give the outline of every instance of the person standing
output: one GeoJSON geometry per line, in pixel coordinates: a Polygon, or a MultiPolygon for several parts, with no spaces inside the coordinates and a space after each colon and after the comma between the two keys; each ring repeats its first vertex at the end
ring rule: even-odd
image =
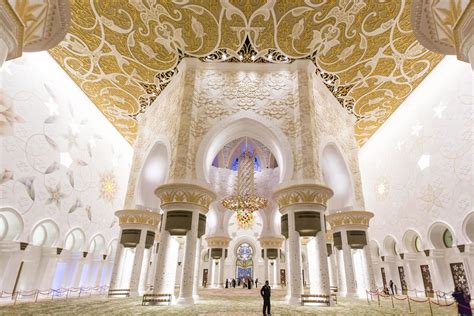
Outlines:
{"type": "Polygon", "coordinates": [[[230,280],[226,279],[225,286],[225,288],[229,288],[229,281],[230,280]]]}
{"type": "Polygon", "coordinates": [[[394,294],[394,284],[392,280],[390,280],[389,284],[392,294],[393,296],[394,294]]]}
{"type": "Polygon", "coordinates": [[[263,299],[263,315],[270,315],[270,308],[271,304],[270,303],[271,289],[269,285],[269,281],[267,279],[265,282],[265,285],[261,288],[260,293],[263,299]]]}
{"type": "Polygon", "coordinates": [[[255,281],[255,287],[258,288],[258,278],[256,278],[255,281]]]}
{"type": "Polygon", "coordinates": [[[458,314],[462,316],[472,316],[472,310],[470,304],[470,299],[471,301],[470,295],[466,295],[460,287],[456,287],[453,293],[452,292],[452,296],[456,301],[457,302],[458,314]]]}

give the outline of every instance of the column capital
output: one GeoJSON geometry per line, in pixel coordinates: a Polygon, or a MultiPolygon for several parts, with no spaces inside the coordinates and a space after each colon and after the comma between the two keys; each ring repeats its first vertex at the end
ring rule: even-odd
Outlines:
{"type": "Polygon", "coordinates": [[[258,239],[262,248],[280,248],[282,245],[285,239],[283,236],[279,235],[277,236],[263,236],[258,239]]]}
{"type": "Polygon", "coordinates": [[[155,231],[159,224],[161,219],[161,215],[159,213],[146,210],[136,209],[128,209],[124,210],[115,211],[115,215],[119,218],[119,224],[121,227],[125,226],[129,227],[132,226],[136,226],[141,229],[146,228],[155,231]]]}
{"type": "Polygon", "coordinates": [[[186,208],[186,209],[198,207],[201,213],[207,214],[210,205],[216,198],[216,194],[210,190],[201,186],[195,184],[175,183],[161,185],[155,190],[155,194],[161,201],[161,208],[165,210],[174,209],[181,209],[186,208]]]}
{"type": "Polygon", "coordinates": [[[457,55],[458,59],[469,63],[469,58],[468,53],[474,43],[471,34],[472,26],[474,22],[474,5],[472,1],[444,1],[422,0],[413,0],[411,10],[411,23],[415,36],[422,46],[433,52],[449,55],[457,55]]]}
{"type": "Polygon", "coordinates": [[[273,197],[276,201],[282,214],[287,212],[289,208],[305,206],[310,206],[316,210],[325,210],[327,206],[327,202],[333,195],[333,191],[328,187],[317,184],[300,184],[286,187],[279,189],[274,192],[273,197]]]}
{"type": "Polygon", "coordinates": [[[55,46],[61,42],[67,34],[70,23],[70,5],[69,1],[57,0],[50,0],[48,1],[41,1],[41,3],[29,2],[19,4],[14,1],[0,1],[0,25],[3,31],[0,35],[0,40],[4,41],[8,48],[8,53],[7,60],[16,58],[21,56],[24,51],[32,52],[46,50],[55,46]],[[35,19],[35,23],[27,23],[32,15],[35,19]]]}
{"type": "Polygon", "coordinates": [[[375,215],[371,212],[365,211],[342,211],[327,215],[326,218],[327,222],[331,225],[331,230],[335,231],[339,231],[345,229],[349,229],[354,228],[367,230],[369,226],[369,220],[375,215]]]}
{"type": "Polygon", "coordinates": [[[209,248],[226,248],[228,247],[231,240],[231,238],[226,236],[210,236],[206,238],[207,243],[209,248]]]}

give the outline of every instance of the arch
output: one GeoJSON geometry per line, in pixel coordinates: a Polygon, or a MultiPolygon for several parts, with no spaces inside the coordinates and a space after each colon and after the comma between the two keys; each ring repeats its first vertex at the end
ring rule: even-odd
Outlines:
{"type": "Polygon", "coordinates": [[[412,229],[408,229],[405,233],[402,239],[403,244],[405,248],[408,252],[413,253],[419,252],[423,250],[423,245],[422,241],[421,236],[419,233],[412,229]]]}
{"type": "Polygon", "coordinates": [[[430,242],[435,249],[443,249],[450,248],[456,244],[455,239],[454,231],[450,225],[446,223],[441,221],[437,221],[431,225],[428,231],[428,238],[430,242]]]}
{"type": "Polygon", "coordinates": [[[399,253],[398,245],[396,240],[394,236],[390,235],[389,235],[385,237],[383,243],[384,254],[390,256],[397,256],[399,253]]]}
{"type": "Polygon", "coordinates": [[[338,210],[353,206],[355,201],[354,195],[353,182],[343,155],[342,155],[341,151],[335,142],[331,141],[324,145],[320,154],[320,161],[322,177],[325,184],[333,190],[334,194],[332,198],[328,202],[328,210],[338,210]]]}
{"type": "Polygon", "coordinates": [[[0,208],[0,241],[12,241],[17,239],[21,234],[23,232],[24,226],[23,220],[21,216],[15,209],[7,207],[3,207],[5,208],[0,208]]]}
{"type": "Polygon", "coordinates": [[[96,234],[91,240],[89,245],[88,252],[91,254],[100,254],[104,252],[106,243],[104,238],[103,235],[100,234],[96,234]]]}
{"type": "Polygon", "coordinates": [[[275,158],[280,169],[280,183],[291,179],[293,168],[293,156],[290,145],[286,136],[267,119],[260,117],[253,117],[248,113],[238,113],[221,121],[210,129],[206,134],[200,144],[196,156],[196,174],[198,179],[205,179],[207,183],[210,183],[209,178],[209,171],[215,157],[223,146],[236,139],[243,137],[248,137],[253,138],[267,147],[272,153],[275,158]]]}
{"type": "Polygon", "coordinates": [[[380,247],[377,241],[375,240],[371,240],[369,243],[370,248],[371,252],[371,255],[374,256],[379,257],[380,255],[380,247]]]}
{"type": "Polygon", "coordinates": [[[35,225],[31,232],[29,240],[32,245],[43,247],[52,247],[56,245],[58,241],[59,234],[60,234],[59,226],[51,219],[46,219],[41,221],[35,225]]]}
{"type": "Polygon", "coordinates": [[[86,239],[85,234],[82,229],[78,228],[74,228],[74,229],[70,231],[67,235],[65,240],[65,244],[64,248],[67,250],[74,251],[79,251],[83,249],[86,239]]]}
{"type": "Polygon", "coordinates": [[[466,216],[463,222],[462,228],[466,241],[473,243],[474,241],[474,212],[472,212],[467,215],[466,216]]]}
{"type": "Polygon", "coordinates": [[[151,146],[141,167],[137,181],[136,190],[136,199],[135,204],[140,207],[155,210],[159,204],[159,199],[155,196],[154,192],[157,187],[167,181],[169,173],[170,159],[170,147],[168,142],[164,140],[158,140],[151,146]]]}
{"type": "Polygon", "coordinates": [[[115,258],[115,254],[117,249],[118,243],[118,239],[116,238],[111,241],[110,242],[107,248],[107,252],[106,253],[107,257],[113,260],[115,258]]]}

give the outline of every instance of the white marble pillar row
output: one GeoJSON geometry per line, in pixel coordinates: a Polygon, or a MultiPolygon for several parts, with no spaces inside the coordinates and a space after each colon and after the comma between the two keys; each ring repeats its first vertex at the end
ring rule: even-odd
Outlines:
{"type": "Polygon", "coordinates": [[[218,287],[220,288],[224,288],[225,279],[224,275],[225,265],[225,250],[226,249],[222,248],[222,256],[219,260],[219,278],[218,287]]]}
{"type": "Polygon", "coordinates": [[[354,273],[354,269],[352,257],[352,250],[349,244],[348,245],[347,233],[345,230],[341,231],[342,243],[342,256],[344,267],[346,290],[345,296],[357,296],[357,289],[355,277],[354,273]]]}
{"type": "Polygon", "coordinates": [[[207,287],[212,288],[214,288],[216,285],[216,277],[214,276],[216,268],[215,259],[214,260],[211,256],[209,259],[209,269],[208,274],[207,287]]]}
{"type": "MultiPolygon", "coordinates": [[[[319,270],[319,278],[316,283],[315,287],[317,292],[324,295],[330,295],[330,289],[329,268],[327,258],[326,235],[324,217],[321,213],[321,226],[322,230],[318,232],[315,238],[315,248],[316,258],[316,270],[319,270]]],[[[331,305],[333,304],[331,295],[330,300],[331,305]]]]}
{"type": "Polygon", "coordinates": [[[147,231],[146,229],[141,229],[139,241],[135,248],[135,252],[132,270],[130,280],[130,284],[129,286],[131,296],[136,296],[140,293],[138,293],[140,281],[141,271],[142,271],[143,261],[147,231]]]}
{"type": "Polygon", "coordinates": [[[366,289],[371,290],[373,290],[372,291],[376,289],[376,285],[373,266],[372,262],[372,258],[369,245],[365,245],[363,249],[363,259],[365,271],[366,280],[366,289]]]}
{"type": "Polygon", "coordinates": [[[122,229],[120,229],[119,236],[119,240],[115,254],[114,265],[112,271],[109,287],[111,288],[109,289],[116,289],[119,280],[118,279],[118,275],[121,263],[124,247],[120,242],[122,235],[122,229]]]}
{"type": "Polygon", "coordinates": [[[334,248],[335,254],[334,253],[337,263],[337,276],[339,292],[342,294],[340,295],[346,295],[347,291],[346,278],[345,273],[345,269],[343,255],[343,251],[336,248],[334,248]]]}
{"type": "Polygon", "coordinates": [[[196,243],[196,250],[195,261],[194,272],[193,293],[193,297],[195,301],[199,299],[198,290],[199,283],[200,279],[199,280],[200,271],[201,251],[201,238],[197,238],[196,243]]]}
{"type": "Polygon", "coordinates": [[[303,295],[302,272],[301,251],[300,234],[296,231],[295,222],[295,217],[294,210],[290,210],[288,213],[288,232],[289,236],[288,241],[288,254],[287,258],[289,261],[290,271],[289,280],[291,284],[291,291],[290,296],[288,302],[290,304],[299,304],[302,293],[303,295]]]}
{"type": "Polygon", "coordinates": [[[269,264],[267,248],[265,248],[264,251],[264,259],[263,257],[264,265],[264,280],[260,281],[262,282],[263,285],[264,283],[264,282],[268,280],[270,283],[269,268],[269,264]]]}
{"type": "Polygon", "coordinates": [[[336,257],[336,251],[338,250],[333,247],[333,251],[331,255],[328,257],[328,261],[330,270],[330,285],[338,287],[339,286],[338,279],[338,275],[336,257]]]}
{"type": "Polygon", "coordinates": [[[51,287],[55,270],[57,259],[57,253],[56,248],[42,248],[41,253],[41,257],[36,273],[37,277],[33,287],[33,289],[38,289],[43,290],[48,289],[51,287]]]}
{"type": "Polygon", "coordinates": [[[273,288],[279,288],[281,287],[280,276],[280,249],[278,249],[278,255],[274,262],[274,277],[273,288]]]}
{"type": "Polygon", "coordinates": [[[157,256],[157,268],[155,276],[154,287],[153,293],[158,294],[170,294],[174,295],[174,283],[175,279],[170,276],[176,274],[176,262],[171,262],[170,258],[172,243],[173,243],[172,238],[169,232],[165,229],[166,223],[167,212],[164,210],[160,234],[160,243],[157,256]]]}
{"type": "Polygon", "coordinates": [[[196,252],[198,228],[199,215],[199,211],[195,210],[192,213],[192,218],[191,229],[186,234],[185,249],[184,254],[182,271],[181,276],[180,288],[178,300],[178,304],[194,304],[193,291],[195,278],[196,252]]]}

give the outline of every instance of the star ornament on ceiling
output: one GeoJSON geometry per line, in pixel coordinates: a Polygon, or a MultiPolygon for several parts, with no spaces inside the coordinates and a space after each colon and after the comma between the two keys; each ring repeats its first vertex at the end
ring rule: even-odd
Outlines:
{"type": "Polygon", "coordinates": [[[440,104],[433,108],[434,113],[434,117],[441,118],[442,118],[443,112],[446,110],[447,106],[441,103],[440,104]]]}
{"type": "Polygon", "coordinates": [[[414,136],[418,136],[416,137],[420,136],[420,132],[423,127],[424,126],[418,123],[417,123],[413,126],[412,127],[412,133],[410,133],[414,136]]]}

